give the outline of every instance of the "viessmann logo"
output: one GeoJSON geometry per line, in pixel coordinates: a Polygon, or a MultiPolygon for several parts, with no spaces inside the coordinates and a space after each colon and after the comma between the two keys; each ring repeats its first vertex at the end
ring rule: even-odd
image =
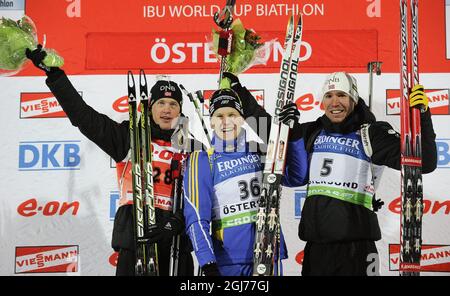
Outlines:
{"type": "MultiPolygon", "coordinates": [[[[449,100],[449,89],[427,89],[426,93],[429,99],[429,107],[432,114],[437,115],[450,115],[449,100]]],[[[400,115],[400,90],[387,89],[386,92],[386,115],[400,115]]]]}
{"type": "Polygon", "coordinates": [[[38,92],[34,93],[21,93],[20,100],[20,119],[41,118],[62,118],[67,117],[65,113],[60,105],[52,93],[48,92],[38,92]]]}
{"type": "MultiPolygon", "coordinates": [[[[420,272],[450,272],[450,245],[422,245],[421,258],[421,265],[420,272]]],[[[389,271],[399,271],[399,264],[400,244],[389,244],[389,271]]]]}
{"type": "Polygon", "coordinates": [[[69,273],[78,272],[79,252],[79,246],[75,245],[64,245],[62,246],[22,246],[16,247],[15,260],[15,274],[28,273],[69,273]]]}

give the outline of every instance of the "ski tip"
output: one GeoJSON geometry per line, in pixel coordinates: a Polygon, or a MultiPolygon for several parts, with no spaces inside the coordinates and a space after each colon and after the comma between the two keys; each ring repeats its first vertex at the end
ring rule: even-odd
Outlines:
{"type": "Polygon", "coordinates": [[[196,94],[200,102],[200,103],[204,103],[204,99],[203,92],[201,90],[197,90],[199,91],[196,91],[196,94]]]}
{"type": "Polygon", "coordinates": [[[128,82],[128,86],[130,87],[134,87],[135,83],[133,73],[130,71],[128,71],[128,78],[127,76],[128,80],[127,78],[128,82]]]}
{"type": "Polygon", "coordinates": [[[141,69],[140,72],[140,78],[139,76],[140,83],[141,97],[147,96],[148,93],[147,84],[146,76],[144,70],[141,69]]]}
{"type": "Polygon", "coordinates": [[[187,95],[187,91],[182,84],[179,84],[180,89],[187,95]]]}
{"type": "Polygon", "coordinates": [[[290,14],[287,25],[286,32],[285,43],[287,43],[289,39],[290,39],[294,32],[294,16],[291,14],[290,14]]]}

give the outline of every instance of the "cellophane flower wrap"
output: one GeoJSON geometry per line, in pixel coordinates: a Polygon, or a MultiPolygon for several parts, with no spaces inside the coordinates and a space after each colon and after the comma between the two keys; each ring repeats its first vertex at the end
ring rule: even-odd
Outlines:
{"type": "MultiPolygon", "coordinates": [[[[17,21],[3,17],[0,20],[0,76],[10,76],[20,71],[28,61],[25,54],[26,47],[32,50],[36,49],[38,43],[37,38],[36,28],[32,20],[28,16],[24,16],[23,18],[17,21]]],[[[64,62],[63,58],[51,49],[45,49],[47,55],[43,61],[44,64],[49,67],[59,67],[63,66],[64,62]]]]}
{"type": "MultiPolygon", "coordinates": [[[[234,75],[238,75],[255,65],[266,64],[269,57],[271,46],[274,42],[274,40],[265,42],[261,42],[261,37],[254,32],[253,30],[245,28],[240,19],[233,20],[230,30],[231,29],[233,33],[233,40],[230,54],[226,56],[226,67],[225,71],[233,73],[234,75]]],[[[222,57],[218,53],[219,36],[220,32],[213,29],[211,46],[213,51],[220,60],[222,57]]]]}

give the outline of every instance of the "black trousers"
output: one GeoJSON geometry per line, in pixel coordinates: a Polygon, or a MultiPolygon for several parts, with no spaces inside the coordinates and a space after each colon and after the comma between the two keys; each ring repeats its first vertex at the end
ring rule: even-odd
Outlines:
{"type": "MultiPolygon", "coordinates": [[[[134,250],[124,249],[120,249],[118,259],[117,261],[116,276],[135,276],[135,265],[136,259],[134,250]]],[[[183,276],[194,276],[194,267],[192,255],[189,253],[184,252],[180,252],[179,257],[178,271],[178,275],[183,276]]],[[[170,246],[168,247],[158,247],[158,253],[159,275],[162,276],[169,276],[170,254],[170,246]]]]}
{"type": "MultiPolygon", "coordinates": [[[[113,249],[119,252],[116,273],[117,276],[131,276],[135,275],[135,261],[136,261],[134,249],[133,216],[133,209],[132,205],[124,205],[119,208],[115,216],[113,232],[111,245],[113,249]]],[[[180,248],[178,274],[188,276],[194,274],[194,268],[192,255],[190,254],[192,248],[188,237],[185,233],[181,237],[180,248]]],[[[170,258],[171,240],[158,242],[158,252],[159,274],[168,276],[169,272],[170,258]]],[[[156,208],[157,220],[166,214],[171,214],[156,208]]]]}
{"type": "Polygon", "coordinates": [[[361,276],[378,275],[379,271],[379,261],[377,249],[374,241],[355,241],[351,242],[327,243],[321,243],[307,242],[305,247],[304,254],[302,276],[361,276]]]}

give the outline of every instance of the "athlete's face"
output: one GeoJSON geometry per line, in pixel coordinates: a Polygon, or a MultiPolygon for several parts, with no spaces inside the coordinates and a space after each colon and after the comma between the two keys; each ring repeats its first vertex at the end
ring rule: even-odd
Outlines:
{"type": "Polygon", "coordinates": [[[241,130],[244,119],[236,109],[229,107],[223,107],[216,110],[211,118],[211,126],[217,136],[224,141],[228,141],[236,139],[239,134],[241,130]]]}
{"type": "Polygon", "coordinates": [[[155,123],[159,125],[161,129],[165,130],[174,129],[173,124],[175,124],[177,119],[180,114],[180,106],[177,101],[171,98],[163,98],[156,101],[152,106],[151,111],[152,117],[155,123]]]}
{"type": "Polygon", "coordinates": [[[341,91],[328,91],[324,96],[323,100],[323,104],[325,111],[325,115],[329,118],[331,122],[335,123],[339,123],[343,121],[354,109],[355,103],[345,92],[341,91]]]}

